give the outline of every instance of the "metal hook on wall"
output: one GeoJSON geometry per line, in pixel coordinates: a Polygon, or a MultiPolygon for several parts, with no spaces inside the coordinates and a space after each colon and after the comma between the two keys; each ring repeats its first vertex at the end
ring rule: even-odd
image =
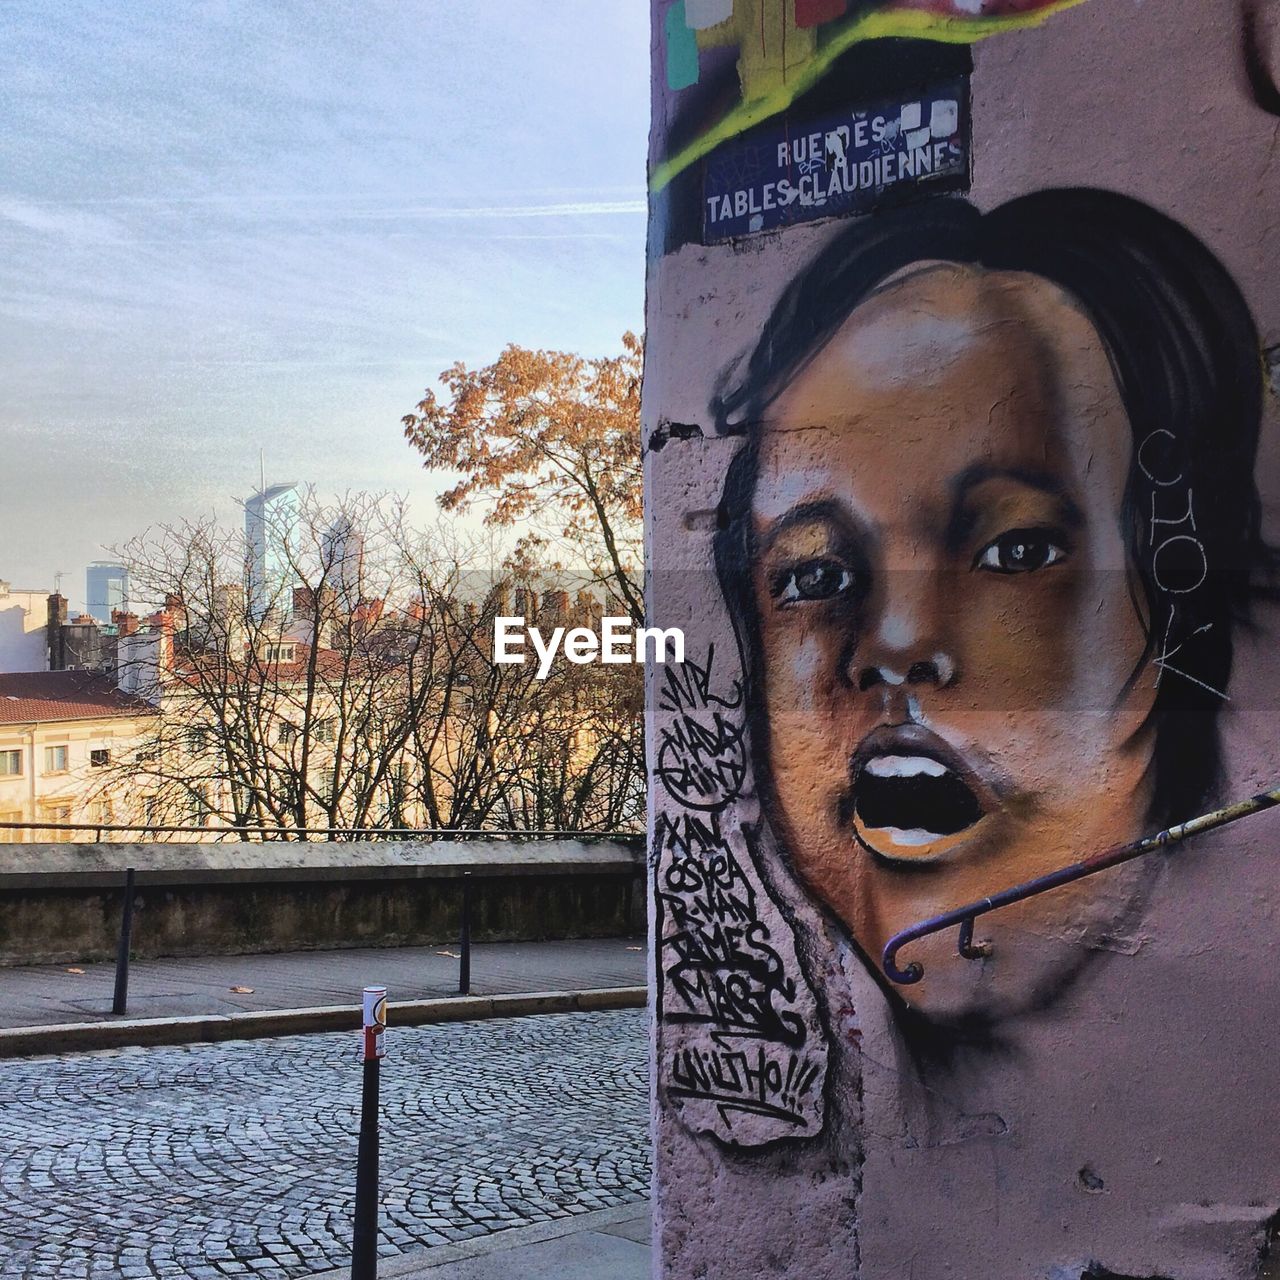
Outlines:
{"type": "Polygon", "coordinates": [[[992,954],[990,942],[973,943],[974,925],[978,917],[1122,864],[1186,839],[1280,805],[1280,785],[1247,799],[1193,818],[1152,835],[1104,851],[1089,858],[915,924],[893,935],[885,945],[882,956],[882,966],[887,978],[901,986],[919,982],[925,974],[919,961],[899,966],[898,953],[910,943],[952,927],[958,927],[957,953],[968,959],[979,959],[992,954]]]}

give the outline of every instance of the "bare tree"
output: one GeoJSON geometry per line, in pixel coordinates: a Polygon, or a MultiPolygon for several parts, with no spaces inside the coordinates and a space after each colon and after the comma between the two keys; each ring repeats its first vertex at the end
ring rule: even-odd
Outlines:
{"type": "Polygon", "coordinates": [[[150,532],[119,550],[138,596],[162,604],[145,629],[121,642],[121,685],[152,700],[160,712],[132,759],[115,762],[113,784],[127,784],[148,824],[264,828],[280,833],[317,828],[333,835],[355,828],[528,829],[636,826],[643,811],[643,778],[638,669],[566,667],[539,681],[534,667],[493,662],[493,620],[522,588],[480,567],[493,549],[444,523],[427,535],[412,529],[399,500],[358,494],[327,504],[308,492],[279,512],[266,532],[272,571],[262,571],[262,542],[247,548],[244,535],[206,520],[150,532]],[[260,556],[249,572],[246,552],[260,556]]]}

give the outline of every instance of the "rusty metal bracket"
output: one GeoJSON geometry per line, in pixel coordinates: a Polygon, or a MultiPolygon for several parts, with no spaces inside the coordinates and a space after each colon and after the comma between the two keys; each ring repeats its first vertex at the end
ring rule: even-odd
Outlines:
{"type": "Polygon", "coordinates": [[[900,985],[919,983],[925,972],[920,962],[911,962],[902,967],[897,960],[903,946],[955,926],[959,930],[957,950],[966,959],[980,959],[992,954],[991,942],[973,942],[975,921],[978,917],[1076,881],[1211,830],[1280,805],[1280,785],[1247,799],[1199,816],[1149,836],[1110,849],[1073,864],[915,924],[893,935],[883,949],[882,966],[887,978],[900,985]]]}

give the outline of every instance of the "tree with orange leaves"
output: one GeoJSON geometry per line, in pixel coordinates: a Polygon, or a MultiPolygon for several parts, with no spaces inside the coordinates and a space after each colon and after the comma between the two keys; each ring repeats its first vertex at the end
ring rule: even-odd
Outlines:
{"type": "Polygon", "coordinates": [[[425,468],[452,470],[460,479],[440,499],[443,509],[462,512],[483,503],[487,525],[526,529],[515,545],[515,563],[545,563],[545,550],[552,547],[557,567],[585,574],[638,624],[643,620],[641,517],[640,385],[643,353],[641,340],[628,331],[619,356],[590,359],[570,353],[509,346],[487,367],[469,369],[459,361],[441,375],[445,396],[428,390],[415,412],[402,418],[406,437],[422,455],[425,468]]]}

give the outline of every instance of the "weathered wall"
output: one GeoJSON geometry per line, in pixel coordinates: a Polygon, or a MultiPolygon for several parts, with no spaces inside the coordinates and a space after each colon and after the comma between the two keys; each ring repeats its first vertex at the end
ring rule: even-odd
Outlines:
{"type": "Polygon", "coordinates": [[[642,928],[644,906],[639,884],[643,869],[640,852],[624,844],[563,841],[492,843],[411,843],[140,845],[56,845],[15,847],[0,872],[0,966],[105,959],[115,956],[125,867],[136,868],[138,913],[133,934],[134,954],[141,956],[199,955],[456,942],[460,923],[462,874],[472,876],[472,938],[478,941],[617,936],[642,928]]]}
{"type": "Polygon", "coordinates": [[[1280,4],[1210,0],[654,0],[654,111],[645,416],[651,610],[661,625],[686,628],[688,663],[650,676],[658,1273],[664,1277],[971,1278],[1150,1276],[1207,1280],[1264,1275],[1280,1208],[1280,1136],[1272,1115],[1280,1079],[1277,817],[1265,814],[978,919],[979,957],[957,956],[954,928],[902,949],[924,979],[898,982],[881,954],[895,932],[1276,783],[1276,615],[1265,590],[1280,526],[1275,371],[1280,362],[1280,150],[1280,4]]]}

